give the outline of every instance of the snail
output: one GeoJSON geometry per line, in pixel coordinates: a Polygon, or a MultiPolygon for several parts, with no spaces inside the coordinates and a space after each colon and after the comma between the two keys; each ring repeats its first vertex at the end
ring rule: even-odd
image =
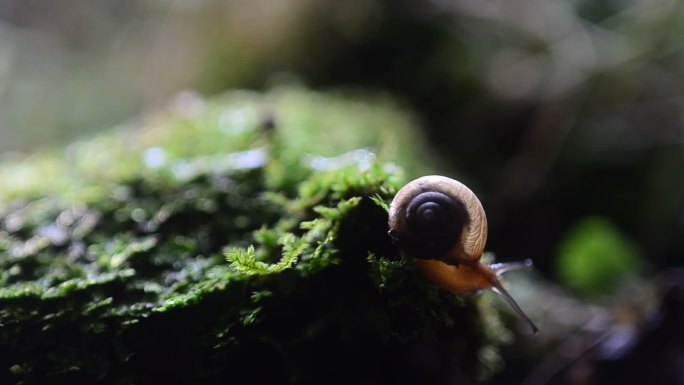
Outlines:
{"type": "Polygon", "coordinates": [[[414,258],[418,269],[430,280],[439,286],[453,292],[472,292],[483,289],[490,289],[499,294],[530,327],[535,334],[539,330],[503,286],[498,276],[508,270],[531,266],[531,260],[517,262],[487,265],[480,262],[487,239],[487,219],[480,201],[470,189],[460,182],[443,176],[432,175],[413,180],[400,189],[392,201],[389,211],[389,234],[392,239],[405,253],[414,258]]]}

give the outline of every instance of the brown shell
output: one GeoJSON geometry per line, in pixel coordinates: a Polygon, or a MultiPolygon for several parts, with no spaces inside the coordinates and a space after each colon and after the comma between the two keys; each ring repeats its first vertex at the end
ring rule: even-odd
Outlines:
{"type": "Polygon", "coordinates": [[[459,181],[444,176],[433,175],[422,177],[414,180],[405,185],[397,194],[390,205],[389,218],[389,227],[398,234],[411,237],[411,234],[407,234],[406,217],[406,209],[413,198],[422,193],[432,191],[442,193],[454,199],[461,201],[465,207],[469,218],[468,222],[464,227],[461,234],[453,234],[461,240],[455,243],[454,247],[444,256],[435,256],[436,259],[446,259],[457,263],[465,261],[478,261],[483,253],[487,238],[487,222],[484,210],[479,200],[471,190],[459,181]]]}

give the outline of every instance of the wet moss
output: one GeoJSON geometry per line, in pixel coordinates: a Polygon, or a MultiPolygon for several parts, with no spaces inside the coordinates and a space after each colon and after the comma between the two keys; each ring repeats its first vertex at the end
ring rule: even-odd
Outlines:
{"type": "Polygon", "coordinates": [[[410,261],[400,255],[387,238],[387,204],[405,178],[399,165],[418,173],[425,157],[412,138],[411,120],[382,97],[360,101],[294,89],[282,89],[263,94],[238,92],[210,101],[182,94],[174,107],[110,134],[0,166],[0,383],[21,383],[254,383],[441,382],[483,374],[496,361],[494,333],[484,330],[483,314],[495,319],[496,311],[480,311],[481,303],[437,289],[417,275],[410,261]]]}

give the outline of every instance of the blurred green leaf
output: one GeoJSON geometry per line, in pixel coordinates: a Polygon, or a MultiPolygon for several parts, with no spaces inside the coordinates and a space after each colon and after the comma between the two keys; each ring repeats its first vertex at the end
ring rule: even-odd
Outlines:
{"type": "Polygon", "coordinates": [[[638,275],[644,269],[638,258],[637,251],[631,243],[610,220],[600,217],[588,217],[577,223],[568,233],[564,241],[560,244],[557,261],[557,272],[560,281],[570,288],[584,295],[593,296],[614,293],[623,282],[638,275]]]}

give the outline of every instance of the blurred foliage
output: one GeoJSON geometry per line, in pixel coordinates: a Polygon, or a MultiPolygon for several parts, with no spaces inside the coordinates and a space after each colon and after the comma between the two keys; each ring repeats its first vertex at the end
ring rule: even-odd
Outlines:
{"type": "Polygon", "coordinates": [[[74,142],[64,150],[45,151],[17,161],[6,161],[0,169],[0,203],[19,197],[39,197],[53,192],[75,200],[98,201],[115,189],[120,180],[150,179],[157,180],[177,180],[190,179],[211,169],[230,168],[236,163],[242,167],[257,166],[266,160],[266,151],[277,153],[282,162],[269,162],[267,169],[272,187],[293,186],[293,180],[303,181],[311,169],[333,168],[360,162],[371,162],[377,158],[404,163],[410,177],[431,169],[431,157],[417,134],[410,114],[401,112],[391,100],[385,97],[368,95],[362,99],[339,93],[327,97],[296,87],[280,87],[266,94],[244,91],[237,91],[207,101],[193,93],[180,93],[169,108],[91,140],[74,142]],[[225,154],[244,150],[250,145],[256,146],[253,151],[229,156],[225,154]],[[332,157],[349,152],[345,157],[332,157]]]}
{"type": "Polygon", "coordinates": [[[195,89],[211,94],[238,87],[263,89],[295,79],[315,88],[342,87],[386,92],[413,112],[441,165],[434,170],[457,176],[478,191],[490,215],[490,247],[500,255],[530,257],[549,275],[555,264],[550,257],[572,223],[587,215],[604,215],[617,223],[658,267],[684,264],[684,221],[684,178],[681,123],[684,57],[684,32],[677,17],[682,11],[682,0],[571,1],[537,0],[492,3],[467,0],[443,1],[300,0],[106,1],[68,0],[56,5],[37,0],[0,3],[0,149],[11,160],[13,153],[75,138],[84,131],[107,127],[132,115],[163,105],[181,89],[195,89]]]}
{"type": "Polygon", "coordinates": [[[635,248],[625,236],[608,219],[597,217],[583,219],[574,226],[569,232],[566,239],[560,244],[557,260],[557,272],[561,283],[585,295],[615,295],[621,284],[628,282],[643,273],[643,268],[635,248]]]}

